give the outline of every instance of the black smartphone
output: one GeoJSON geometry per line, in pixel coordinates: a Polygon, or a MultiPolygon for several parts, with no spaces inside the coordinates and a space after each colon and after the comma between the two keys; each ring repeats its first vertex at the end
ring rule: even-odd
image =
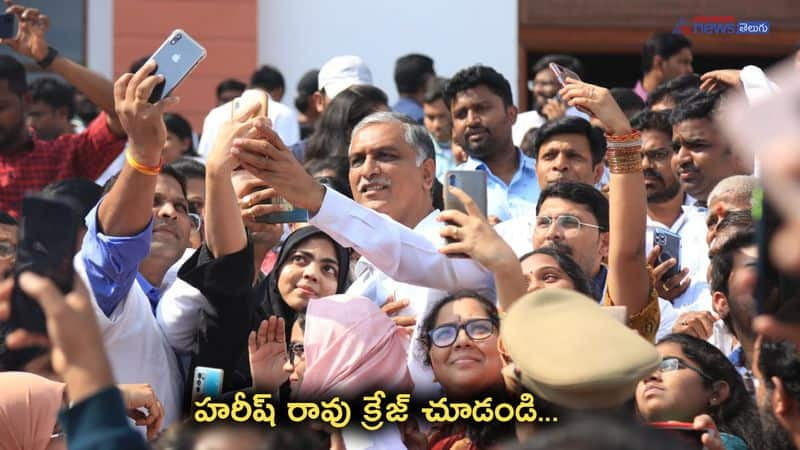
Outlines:
{"type": "Polygon", "coordinates": [[[156,63],[156,68],[153,74],[160,74],[164,76],[164,81],[155,87],[149,99],[150,103],[155,103],[169,96],[186,77],[206,56],[206,50],[194,39],[181,29],[173,31],[151,57],[156,63]]]}
{"type": "Polygon", "coordinates": [[[686,450],[702,450],[704,447],[701,439],[703,434],[711,430],[708,429],[695,430],[691,423],[677,422],[655,422],[649,424],[651,427],[661,431],[671,436],[679,442],[684,444],[686,450]]]}
{"type": "MultiPolygon", "coordinates": [[[[74,279],[73,258],[76,251],[76,243],[81,219],[70,204],[53,198],[33,195],[23,199],[21,222],[16,257],[15,280],[24,272],[29,271],[50,278],[65,295],[72,290],[74,279]]],[[[46,333],[45,317],[38,303],[23,292],[15,282],[12,297],[10,323],[12,328],[21,328],[42,334],[46,333]]]]}
{"type": "Polygon", "coordinates": [[[672,258],[676,258],[676,264],[665,273],[662,279],[667,279],[679,273],[681,269],[680,262],[680,245],[681,239],[680,235],[676,234],[665,228],[656,228],[653,232],[653,246],[660,245],[661,252],[657,260],[658,265],[672,258]]]}
{"type": "Polygon", "coordinates": [[[15,14],[6,13],[8,14],[0,14],[0,38],[11,38],[15,37],[15,14]]]}
{"type": "Polygon", "coordinates": [[[773,235],[783,225],[783,220],[762,191],[758,190],[754,194],[755,206],[760,204],[760,208],[754,208],[754,217],[757,221],[758,277],[755,292],[758,313],[774,315],[778,320],[791,323],[800,323],[800,278],[781,273],[771,262],[772,254],[770,247],[773,235]]]}

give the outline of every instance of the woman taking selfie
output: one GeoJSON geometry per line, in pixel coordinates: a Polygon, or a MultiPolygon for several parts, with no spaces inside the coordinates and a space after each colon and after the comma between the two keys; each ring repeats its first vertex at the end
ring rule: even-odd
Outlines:
{"type": "Polygon", "coordinates": [[[722,352],[707,342],[684,334],[671,334],[660,341],[656,347],[662,358],[661,366],[652,374],[638,384],[635,395],[638,413],[647,422],[660,422],[667,421],[692,422],[699,415],[708,414],[713,420],[721,434],[723,444],[727,450],[760,449],[760,430],[758,413],[753,400],[749,395],[739,374],[722,352]]]}
{"type": "MultiPolygon", "coordinates": [[[[250,111],[238,112],[241,117],[224,124],[207,163],[206,241],[199,251],[185,264],[180,273],[181,278],[202,292],[217,313],[206,317],[204,329],[200,330],[198,349],[193,356],[192,365],[225,369],[223,392],[251,386],[250,371],[247,354],[248,333],[259,328],[261,321],[271,316],[281,317],[285,325],[284,336],[288,335],[298,314],[305,311],[310,299],[345,292],[349,260],[349,253],[316,227],[301,227],[286,239],[272,271],[264,278],[251,287],[254,272],[253,245],[249,243],[238,199],[231,180],[235,162],[228,151],[232,140],[251,131],[254,119],[245,120],[250,111]]],[[[281,205],[266,204],[257,206],[265,213],[282,211],[281,205]]],[[[273,194],[270,188],[257,192],[261,197],[268,197],[273,194]]]]}

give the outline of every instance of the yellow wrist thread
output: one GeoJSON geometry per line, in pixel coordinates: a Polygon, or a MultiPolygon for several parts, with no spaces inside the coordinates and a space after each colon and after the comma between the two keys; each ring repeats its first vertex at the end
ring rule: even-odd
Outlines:
{"type": "Polygon", "coordinates": [[[160,174],[163,163],[163,157],[159,162],[158,166],[147,166],[140,163],[134,159],[129,150],[126,150],[126,160],[129,165],[134,169],[142,174],[147,175],[154,176],[160,174]]]}

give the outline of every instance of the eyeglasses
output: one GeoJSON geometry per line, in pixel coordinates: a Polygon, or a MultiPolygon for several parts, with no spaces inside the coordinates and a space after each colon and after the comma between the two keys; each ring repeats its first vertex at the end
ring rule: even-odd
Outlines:
{"type": "Polygon", "coordinates": [[[663,373],[676,371],[683,368],[691,370],[695,372],[708,381],[713,382],[712,378],[701,371],[700,369],[690,366],[680,359],[676,357],[667,357],[662,360],[657,370],[663,373]]]}
{"type": "Polygon", "coordinates": [[[199,232],[202,225],[202,216],[196,213],[188,213],[188,215],[190,219],[192,224],[193,230],[199,232]]]}
{"type": "Polygon", "coordinates": [[[593,228],[602,232],[603,228],[599,226],[583,222],[577,217],[572,215],[560,215],[554,218],[549,216],[537,216],[534,223],[532,224],[535,232],[543,232],[549,230],[554,220],[559,227],[566,231],[579,231],[582,226],[593,228]]]}
{"type": "Polygon", "coordinates": [[[0,257],[10,257],[15,255],[16,251],[16,245],[10,242],[6,241],[0,241],[0,257]]]}
{"type": "Polygon", "coordinates": [[[431,330],[428,334],[434,346],[442,348],[451,346],[456,340],[461,329],[464,329],[467,335],[471,340],[476,341],[484,340],[488,338],[494,333],[495,325],[493,321],[488,319],[475,319],[469,320],[461,324],[450,323],[441,325],[431,330]]]}
{"type": "Polygon", "coordinates": [[[301,343],[293,343],[289,345],[289,358],[291,363],[295,365],[295,361],[300,359],[304,359],[304,345],[301,343]]]}
{"type": "Polygon", "coordinates": [[[558,86],[558,83],[553,81],[541,81],[529,80],[527,83],[528,90],[533,91],[536,86],[552,87],[557,86],[558,86]]]}

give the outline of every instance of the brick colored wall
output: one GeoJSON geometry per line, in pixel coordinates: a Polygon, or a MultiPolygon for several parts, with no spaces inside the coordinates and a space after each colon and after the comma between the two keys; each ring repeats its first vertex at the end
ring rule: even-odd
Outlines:
{"type": "Polygon", "coordinates": [[[204,117],[215,104],[215,86],[225,78],[234,77],[247,82],[257,63],[257,0],[158,0],[116,0],[114,4],[114,74],[115,78],[126,72],[133,61],[141,57],[151,55],[173,29],[181,28],[206,48],[207,57],[174,93],[181,98],[181,102],[170,110],[187,116],[196,131],[200,131],[204,117]]]}

